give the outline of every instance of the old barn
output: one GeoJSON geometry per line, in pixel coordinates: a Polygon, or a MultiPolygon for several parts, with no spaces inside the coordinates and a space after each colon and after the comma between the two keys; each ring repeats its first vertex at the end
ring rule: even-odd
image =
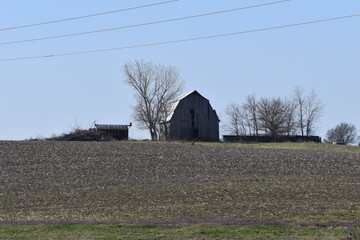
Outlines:
{"type": "Polygon", "coordinates": [[[202,96],[196,90],[186,94],[181,97],[171,106],[169,114],[166,120],[162,125],[162,138],[165,140],[175,141],[173,140],[190,141],[195,140],[213,142],[219,141],[219,123],[220,121],[216,112],[210,104],[209,100],[202,96]]]}

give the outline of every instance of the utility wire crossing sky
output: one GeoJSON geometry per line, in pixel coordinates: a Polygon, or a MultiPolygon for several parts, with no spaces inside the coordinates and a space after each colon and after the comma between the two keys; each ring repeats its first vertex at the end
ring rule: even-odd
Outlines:
{"type": "Polygon", "coordinates": [[[351,18],[360,17],[360,14],[356,14],[354,15],[343,16],[332,18],[322,19],[305,22],[290,24],[278,26],[271,27],[244,31],[214,35],[197,37],[193,38],[173,40],[169,41],[142,44],[129,46],[110,48],[75,52],[58,54],[52,54],[40,56],[36,56],[22,57],[14,58],[0,59],[1,62],[8,61],[14,61],[36,59],[43,58],[56,57],[76,55],[103,52],[115,51],[134,48],[148,47],[153,46],[160,45],[173,44],[183,42],[193,41],[200,40],[215,38],[232,36],[236,35],[252,33],[257,32],[273,30],[298,26],[333,21],[351,18]]]}
{"type": "Polygon", "coordinates": [[[99,16],[111,14],[128,11],[139,9],[143,8],[152,7],[164,4],[171,3],[178,1],[179,0],[170,0],[168,1],[160,2],[152,4],[150,4],[139,6],[128,8],[115,10],[104,12],[87,15],[80,16],[69,18],[55,20],[38,23],[29,24],[25,25],[11,27],[5,28],[0,29],[0,31],[6,31],[19,29],[26,28],[34,27],[42,25],[46,25],[51,24],[63,22],[72,21],[81,19],[86,18],[98,17],[99,16]]]}
{"type": "Polygon", "coordinates": [[[111,31],[119,30],[123,29],[140,27],[150,25],[165,23],[179,21],[189,19],[202,17],[220,14],[228,13],[247,9],[266,6],[271,5],[282,3],[290,1],[291,0],[284,0],[275,2],[268,3],[255,5],[244,7],[231,9],[220,11],[201,14],[183,17],[169,19],[151,22],[137,24],[125,26],[116,27],[104,29],[95,30],[91,31],[83,32],[68,34],[53,36],[46,37],[21,40],[6,42],[0,42],[0,45],[6,45],[22,43],[29,42],[47,40],[61,38],[77,36],[81,35],[92,34],[111,31]]]}

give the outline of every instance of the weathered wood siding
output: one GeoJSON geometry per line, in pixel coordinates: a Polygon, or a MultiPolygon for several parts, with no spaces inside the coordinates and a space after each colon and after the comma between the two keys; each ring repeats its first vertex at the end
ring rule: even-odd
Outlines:
{"type": "Polygon", "coordinates": [[[169,133],[169,140],[192,140],[197,139],[200,141],[219,141],[219,121],[218,117],[216,113],[211,106],[208,100],[195,91],[195,92],[182,99],[178,104],[174,112],[172,119],[168,126],[169,133]]]}
{"type": "Polygon", "coordinates": [[[95,127],[96,131],[102,132],[112,137],[117,140],[128,140],[129,136],[129,127],[132,125],[115,125],[99,124],[95,124],[95,127]]]}

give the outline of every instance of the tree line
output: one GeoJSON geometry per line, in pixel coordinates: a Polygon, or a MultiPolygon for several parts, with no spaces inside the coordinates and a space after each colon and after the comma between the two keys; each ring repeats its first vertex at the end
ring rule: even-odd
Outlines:
{"type": "MultiPolygon", "coordinates": [[[[274,97],[257,99],[255,94],[248,95],[243,104],[233,103],[229,104],[226,109],[226,120],[223,127],[227,133],[238,136],[254,136],[265,135],[270,136],[275,139],[281,136],[288,136],[299,135],[308,137],[316,134],[316,126],[324,110],[325,106],[319,98],[314,90],[307,94],[305,93],[304,89],[296,86],[291,97],[287,98],[274,97]]],[[[349,144],[354,144],[360,141],[360,137],[357,138],[357,130],[354,124],[343,122],[327,131],[324,141],[328,143],[349,144]]]]}
{"type": "Polygon", "coordinates": [[[278,97],[267,97],[257,98],[255,94],[249,95],[245,98],[245,102],[241,104],[237,103],[232,103],[227,106],[226,111],[226,119],[224,127],[229,134],[251,136],[268,135],[275,139],[281,136],[287,135],[288,136],[293,135],[310,136],[315,134],[316,130],[316,125],[322,115],[325,106],[318,97],[314,90],[307,94],[305,93],[304,89],[300,87],[296,87],[293,92],[293,96],[284,98],[278,97]]]}
{"type": "MultiPolygon", "coordinates": [[[[283,98],[277,97],[265,97],[258,99],[255,94],[247,95],[243,104],[233,103],[229,104],[226,109],[226,120],[223,127],[227,133],[238,136],[253,136],[266,135],[271,137],[275,140],[282,136],[290,136],[299,135],[308,137],[316,134],[316,127],[324,110],[325,106],[313,89],[310,93],[306,93],[302,87],[296,87],[293,91],[292,96],[283,98]]],[[[333,128],[329,129],[326,134],[324,141],[328,143],[349,144],[354,144],[360,141],[360,137],[357,139],[357,129],[354,124],[343,122],[333,128]]]]}

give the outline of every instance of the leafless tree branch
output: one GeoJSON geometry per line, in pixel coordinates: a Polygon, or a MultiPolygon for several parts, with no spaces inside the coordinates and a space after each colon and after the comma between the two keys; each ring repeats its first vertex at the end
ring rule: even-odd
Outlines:
{"type": "Polygon", "coordinates": [[[167,66],[160,64],[155,64],[151,62],[146,62],[142,60],[136,60],[127,63],[123,66],[124,82],[135,90],[136,94],[136,103],[133,109],[133,117],[139,124],[141,128],[149,130],[152,140],[159,140],[160,128],[161,122],[165,120],[169,113],[168,113],[170,104],[176,100],[176,99],[181,93],[183,89],[184,83],[181,79],[178,69],[172,66],[167,66]]]}

